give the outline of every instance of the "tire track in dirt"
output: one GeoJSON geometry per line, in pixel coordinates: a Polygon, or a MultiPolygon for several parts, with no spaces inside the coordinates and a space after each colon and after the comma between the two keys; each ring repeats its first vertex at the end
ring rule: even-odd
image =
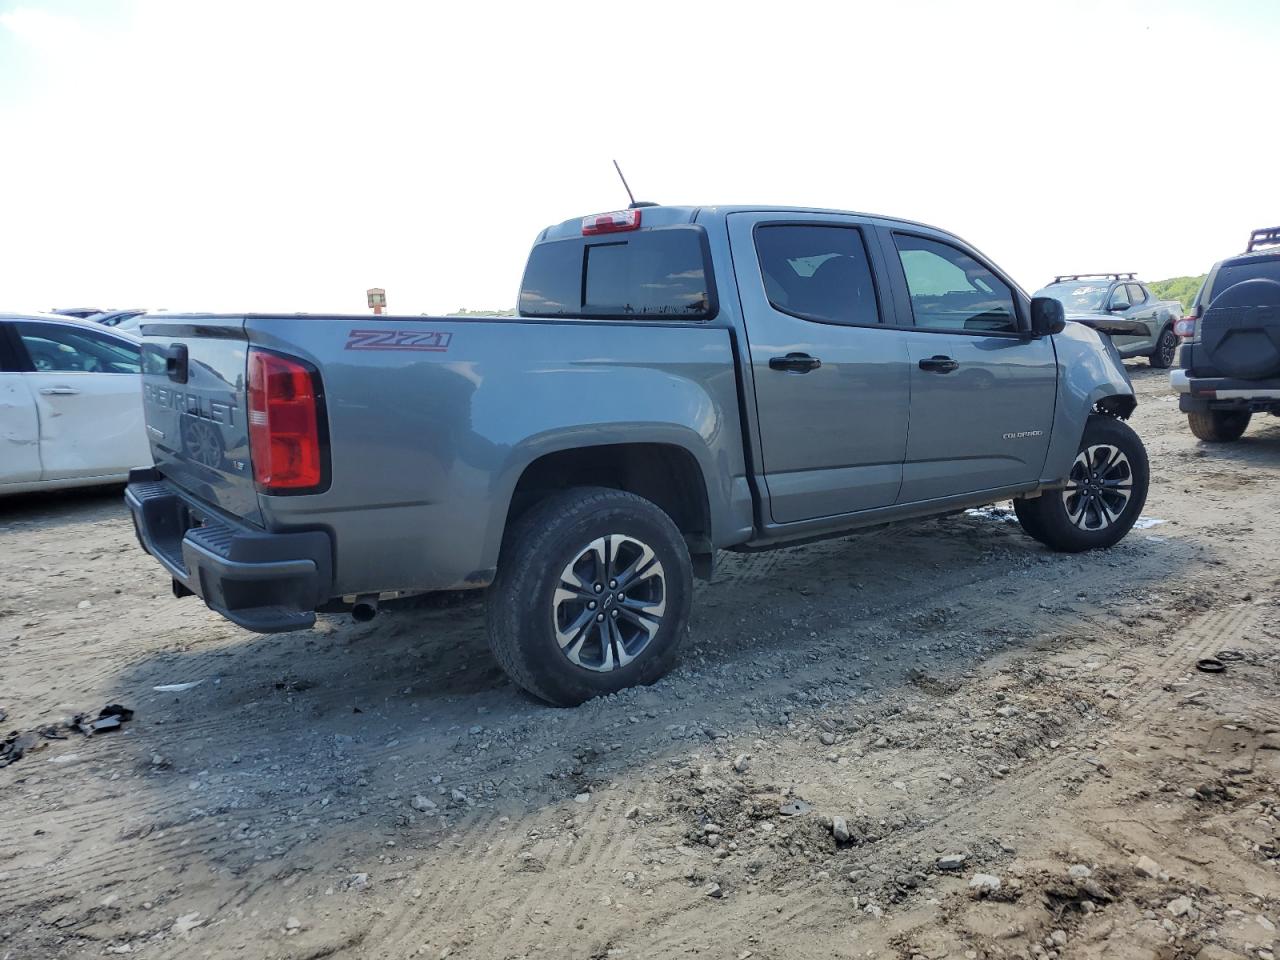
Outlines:
{"type": "MultiPolygon", "coordinates": [[[[806,935],[818,935],[847,923],[849,911],[843,896],[820,884],[787,896],[782,910],[762,911],[760,901],[774,898],[748,891],[740,899],[745,905],[726,910],[718,906],[709,918],[702,910],[697,924],[665,925],[658,935],[632,944],[648,955],[669,956],[698,953],[725,945],[732,931],[749,930],[764,948],[776,940],[780,944],[802,926],[806,935]]],[[[1036,764],[1033,771],[1018,771],[1005,780],[991,782],[948,809],[944,816],[918,829],[875,844],[875,857],[892,862],[906,862],[921,846],[930,846],[930,838],[970,835],[987,824],[988,810],[999,806],[1020,812],[1023,820],[1033,819],[1046,801],[1045,792],[1050,783],[1080,768],[1080,756],[1057,750],[1036,764]]],[[[1164,650],[1162,658],[1151,665],[1146,676],[1153,680],[1184,658],[1224,644],[1243,635],[1256,620],[1255,610],[1247,607],[1207,613],[1188,624],[1164,650]]],[[[1145,697],[1123,701],[1115,715],[1119,718],[1142,712],[1162,697],[1172,701],[1178,696],[1161,689],[1161,684],[1148,684],[1145,697]]],[[[702,905],[695,900],[684,907],[686,912],[699,912],[702,905]]]]}
{"type": "Polygon", "coordinates": [[[600,889],[617,885],[610,865],[625,862],[637,839],[631,823],[623,817],[626,807],[654,802],[658,789],[649,781],[639,790],[622,795],[610,789],[604,801],[593,800],[571,842],[566,844],[560,827],[568,814],[563,804],[549,804],[532,818],[521,822],[519,830],[509,828],[498,843],[485,843],[497,818],[454,829],[465,837],[461,846],[417,871],[420,879],[426,873],[422,897],[386,920],[385,941],[408,951],[424,923],[435,925],[438,937],[458,937],[461,931],[440,932],[439,906],[446,905],[449,918],[465,918],[466,925],[493,928],[485,943],[489,956],[515,956],[528,945],[527,932],[545,927],[540,918],[550,909],[564,917],[578,914],[600,896],[600,889]],[[535,832],[543,840],[555,837],[555,846],[543,861],[537,861],[529,868],[523,868],[517,854],[535,832]],[[545,883],[542,876],[571,874],[575,879],[569,887],[545,883]]]}
{"type": "MultiPolygon", "coordinates": [[[[594,817],[584,826],[583,839],[546,862],[548,872],[570,871],[574,877],[573,890],[567,891],[537,883],[519,902],[500,904],[510,922],[486,946],[495,956],[518,955],[532,945],[542,926],[534,921],[550,905],[563,917],[591,909],[599,890],[617,882],[600,864],[627,862],[631,835],[619,835],[608,817],[594,817]]],[[[848,910],[824,889],[798,901],[788,898],[788,908],[774,918],[744,917],[736,903],[717,906],[713,921],[700,923],[695,936],[676,935],[667,922],[682,912],[703,910],[700,894],[691,890],[687,905],[674,911],[661,910],[667,921],[656,921],[668,929],[644,945],[656,955],[670,955],[724,943],[724,929],[751,920],[762,936],[780,935],[798,923],[809,927],[841,923],[848,910]]],[[[1081,615],[1069,609],[1047,614],[1037,605],[1057,599],[1060,588],[1052,581],[1033,581],[1021,594],[1024,606],[1040,610],[1036,625],[1042,632],[1081,626],[1081,615]]],[[[997,789],[1007,794],[1007,780],[979,794],[967,796],[958,807],[953,805],[944,819],[929,824],[922,832],[935,833],[971,828],[981,817],[981,809],[997,789]]],[[[1064,756],[1042,764],[1032,777],[1021,776],[1017,791],[1029,801],[1038,799],[1049,782],[1080,761],[1064,756]]],[[[1072,581],[1073,589],[1092,591],[1115,580],[1110,571],[1096,570],[1072,581]]],[[[995,613],[965,619],[965,632],[973,633],[985,626],[1008,625],[1008,617],[995,613]]],[[[940,603],[970,588],[969,582],[938,589],[933,593],[940,603]]],[[[464,896],[450,902],[453,909],[470,914],[485,908],[464,896]]],[[[655,921],[641,902],[639,917],[633,905],[630,921],[648,929],[655,921]]],[[[483,857],[463,857],[466,868],[479,871],[490,869],[483,857]]],[[[899,840],[900,846],[887,852],[890,857],[903,855],[919,838],[899,840]]],[[[636,943],[635,935],[623,938],[629,943],[636,943]]],[[[596,923],[597,935],[605,929],[596,923]]],[[[542,828],[540,819],[532,829],[542,828]]]]}

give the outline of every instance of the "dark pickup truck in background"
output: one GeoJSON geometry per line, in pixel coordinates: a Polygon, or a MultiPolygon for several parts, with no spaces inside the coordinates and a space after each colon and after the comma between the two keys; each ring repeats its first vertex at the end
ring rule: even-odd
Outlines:
{"type": "Polygon", "coordinates": [[[169,571],[178,595],[193,593],[238,625],[263,632],[309,627],[318,611],[347,611],[366,619],[387,599],[429,591],[488,587],[488,630],[494,653],[515,682],[548,702],[568,704],[658,678],[672,665],[686,628],[694,575],[709,576],[717,549],[757,550],[1012,498],[1026,532],[1056,549],[1073,551],[1112,545],[1127,533],[1146,500],[1146,451],[1124,420],[1134,409],[1134,393],[1114,344],[1086,326],[1065,322],[1057,300],[1030,298],[982,254],[949,233],[917,223],[836,211],[756,207],[637,207],[565,222],[542,231],[529,257],[515,318],[172,314],[144,324],[144,404],[156,467],[135,472],[126,495],[142,545],[169,571]]]}

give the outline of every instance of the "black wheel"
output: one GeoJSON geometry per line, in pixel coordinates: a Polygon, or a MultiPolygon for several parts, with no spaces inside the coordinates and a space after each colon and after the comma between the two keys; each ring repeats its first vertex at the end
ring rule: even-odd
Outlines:
{"type": "Polygon", "coordinates": [[[1178,338],[1172,327],[1166,327],[1162,332],[1152,353],[1149,358],[1149,363],[1151,367],[1159,369],[1169,368],[1173,364],[1176,354],[1178,343],[1178,338]]]}
{"type": "Polygon", "coordinates": [[[1237,411],[1227,410],[1211,410],[1203,412],[1192,412],[1188,414],[1189,425],[1192,432],[1198,439],[1208,442],[1232,442],[1237,440],[1243,435],[1251,420],[1251,412],[1246,410],[1237,411]]]}
{"type": "Polygon", "coordinates": [[[652,502],[626,492],[584,486],[565,491],[536,506],[517,522],[505,541],[497,576],[487,596],[487,625],[491,650],[512,680],[528,692],[555,705],[570,706],[638,684],[653,683],[671,668],[686,630],[692,592],[692,566],[685,541],[670,517],[652,502]]]}
{"type": "Polygon", "coordinates": [[[1014,502],[1018,517],[1027,533],[1056,551],[1075,552],[1114,545],[1125,536],[1140,514],[1148,493],[1149,469],[1147,454],[1140,438],[1127,424],[1104,415],[1094,415],[1089,418],[1079,450],[1063,489],[1045,491],[1039,497],[1014,502]]]}

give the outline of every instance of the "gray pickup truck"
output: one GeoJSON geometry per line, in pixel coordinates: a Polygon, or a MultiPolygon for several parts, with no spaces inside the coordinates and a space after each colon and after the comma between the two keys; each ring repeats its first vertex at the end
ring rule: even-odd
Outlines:
{"type": "Polygon", "coordinates": [[[390,599],[433,591],[487,587],[488,632],[495,655],[516,683],[548,702],[567,705],[659,677],[670,668],[687,627],[693,576],[710,577],[717,550],[760,550],[1013,498],[1025,532],[1057,550],[1112,546],[1129,530],[1146,500],[1149,466],[1141,440],[1125,423],[1136,399],[1115,347],[1091,328],[1066,322],[1058,300],[1030,298],[982,254],[949,233],[917,223],[823,209],[638,206],[545,229],[530,253],[515,318],[290,315],[169,315],[143,324],[144,407],[156,466],[134,471],[126,495],[141,544],[169,571],[176,595],[198,594],[210,608],[251,631],[309,628],[318,612],[343,612],[365,620],[390,599]]]}
{"type": "Polygon", "coordinates": [[[1147,357],[1152,368],[1169,368],[1175,361],[1179,340],[1174,327],[1183,314],[1180,301],[1160,301],[1144,283],[1136,280],[1134,273],[1064,275],[1056,277],[1053,283],[1036,292],[1035,296],[1050,296],[1063,302],[1067,318],[1108,334],[1123,358],[1147,357]]]}

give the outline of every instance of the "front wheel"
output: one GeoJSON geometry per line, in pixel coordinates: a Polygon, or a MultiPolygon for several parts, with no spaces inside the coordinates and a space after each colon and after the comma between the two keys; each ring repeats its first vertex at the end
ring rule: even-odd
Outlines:
{"type": "Polygon", "coordinates": [[[1251,420],[1251,412],[1247,410],[1209,410],[1204,412],[1192,412],[1188,414],[1189,425],[1192,432],[1198,439],[1208,442],[1232,442],[1237,440],[1243,435],[1251,420]]]}
{"type": "Polygon", "coordinates": [[[1036,498],[1015,501],[1015,511],[1025,532],[1058,552],[1076,552],[1113,545],[1124,537],[1138,518],[1145,503],[1149,481],[1148,457],[1141,440],[1128,424],[1103,415],[1094,415],[1089,418],[1079,450],[1063,488],[1044,492],[1036,498]]]}
{"type": "Polygon", "coordinates": [[[670,517],[654,503],[632,494],[605,488],[580,487],[559,493],[527,512],[511,530],[487,602],[487,625],[491,649],[514,683],[549,703],[567,707],[635,685],[653,683],[671,668],[686,631],[692,593],[692,566],[686,543],[670,517]]]}
{"type": "Polygon", "coordinates": [[[1152,353],[1149,358],[1149,363],[1151,367],[1159,369],[1166,369],[1173,365],[1179,339],[1171,327],[1166,327],[1162,332],[1152,353]]]}

